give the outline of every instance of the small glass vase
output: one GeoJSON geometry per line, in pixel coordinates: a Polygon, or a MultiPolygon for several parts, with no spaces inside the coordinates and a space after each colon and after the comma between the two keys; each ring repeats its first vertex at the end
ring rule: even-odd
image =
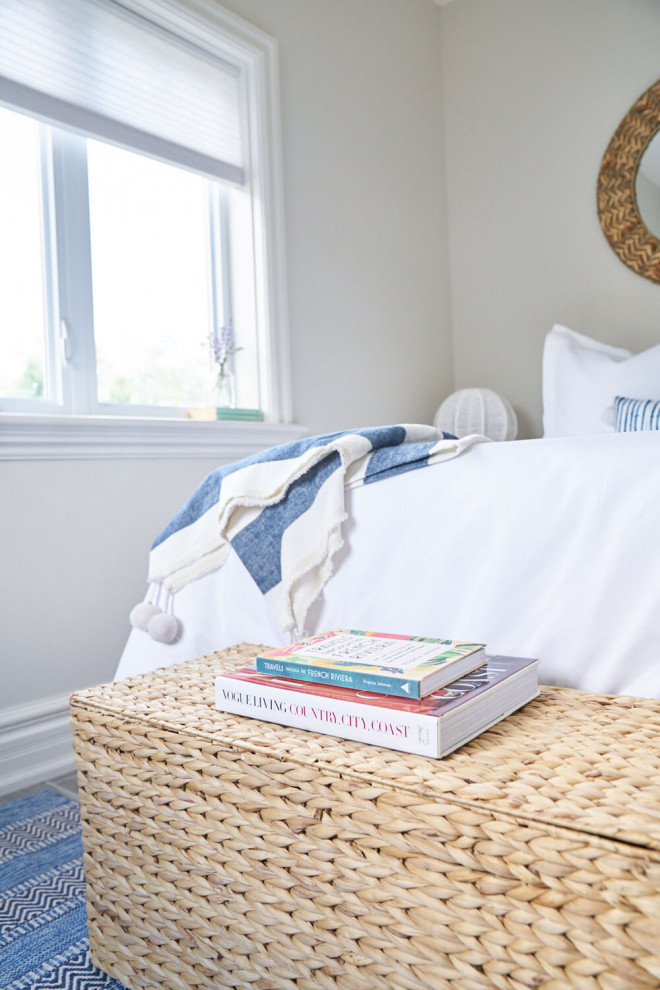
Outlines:
{"type": "Polygon", "coordinates": [[[235,380],[233,372],[229,370],[225,370],[214,378],[211,399],[211,405],[216,408],[236,408],[236,395],[235,380]]]}

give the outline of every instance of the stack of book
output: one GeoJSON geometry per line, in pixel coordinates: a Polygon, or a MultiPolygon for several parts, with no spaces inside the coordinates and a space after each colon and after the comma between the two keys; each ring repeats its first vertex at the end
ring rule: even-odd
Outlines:
{"type": "Polygon", "coordinates": [[[538,695],[537,673],[538,659],[486,655],[484,645],[452,640],[337,629],[258,655],[255,664],[215,678],[216,707],[228,712],[407,752],[441,758],[492,726],[538,695]]]}

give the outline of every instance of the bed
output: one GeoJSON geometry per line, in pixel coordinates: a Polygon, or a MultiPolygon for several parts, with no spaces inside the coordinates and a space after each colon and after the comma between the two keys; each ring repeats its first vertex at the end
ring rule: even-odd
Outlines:
{"type": "MultiPolygon", "coordinates": [[[[428,459],[415,470],[385,471],[375,483],[345,485],[333,544],[297,625],[289,627],[228,539],[221,560],[188,575],[158,607],[176,619],[177,634],[172,642],[156,642],[143,627],[132,629],[115,675],[118,679],[209,653],[243,641],[280,646],[299,636],[339,627],[459,638],[487,643],[488,652],[539,658],[539,682],[603,693],[660,699],[660,433],[651,421],[660,411],[660,346],[638,355],[603,344],[556,326],[546,341],[543,372],[544,438],[490,443],[483,437],[464,438],[452,448],[450,438],[437,438],[447,455],[428,459]]],[[[179,551],[186,542],[186,525],[177,532],[179,551]]]]}

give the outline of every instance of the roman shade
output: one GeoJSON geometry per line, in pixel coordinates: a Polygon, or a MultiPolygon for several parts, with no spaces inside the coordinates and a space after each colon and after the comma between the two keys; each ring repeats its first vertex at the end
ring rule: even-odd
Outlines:
{"type": "Polygon", "coordinates": [[[114,0],[4,0],[0,6],[0,103],[43,119],[204,174],[236,183],[244,182],[244,165],[241,135],[241,81],[239,65],[233,65],[217,50],[217,39],[192,38],[173,33],[114,0]]]}

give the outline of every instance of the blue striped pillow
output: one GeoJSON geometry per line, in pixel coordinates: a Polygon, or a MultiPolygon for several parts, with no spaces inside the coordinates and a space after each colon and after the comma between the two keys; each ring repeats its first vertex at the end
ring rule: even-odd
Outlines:
{"type": "Polygon", "coordinates": [[[618,396],[614,399],[615,415],[615,425],[617,432],[656,430],[660,430],[660,400],[646,399],[635,399],[618,396]]]}

